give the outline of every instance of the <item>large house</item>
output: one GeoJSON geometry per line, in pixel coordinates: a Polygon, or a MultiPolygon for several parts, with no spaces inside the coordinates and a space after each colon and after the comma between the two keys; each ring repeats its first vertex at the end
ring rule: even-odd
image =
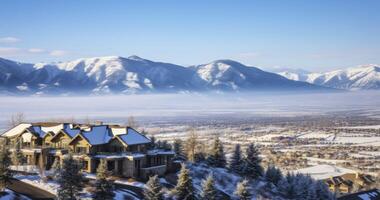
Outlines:
{"type": "Polygon", "coordinates": [[[146,178],[150,175],[155,174],[162,175],[171,169],[174,152],[168,150],[156,149],[152,146],[149,138],[130,127],[124,127],[116,125],[105,125],[101,124],[97,125],[76,124],[68,123],[22,123],[7,131],[0,136],[6,138],[7,143],[11,148],[11,152],[17,145],[26,158],[28,165],[34,165],[43,166],[49,169],[56,162],[62,163],[64,157],[71,153],[75,159],[80,160],[83,165],[83,172],[95,173],[101,159],[107,160],[107,168],[116,176],[139,178],[146,178]]]}
{"type": "Polygon", "coordinates": [[[354,191],[355,190],[366,190],[373,189],[375,185],[375,181],[372,176],[367,174],[353,173],[347,173],[340,176],[335,176],[324,180],[325,182],[329,187],[329,189],[339,195],[350,193],[354,191]]]}

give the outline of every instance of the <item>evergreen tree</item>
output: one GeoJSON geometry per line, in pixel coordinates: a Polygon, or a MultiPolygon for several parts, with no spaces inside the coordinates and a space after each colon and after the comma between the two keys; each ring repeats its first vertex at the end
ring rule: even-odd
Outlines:
{"type": "Polygon", "coordinates": [[[206,161],[206,156],[207,156],[205,152],[206,147],[205,147],[204,143],[198,143],[196,147],[196,150],[194,158],[195,158],[195,162],[199,163],[202,162],[206,161]]]}
{"type": "Polygon", "coordinates": [[[325,183],[321,181],[316,181],[315,185],[314,185],[316,196],[318,197],[317,200],[334,200],[336,199],[334,194],[330,191],[325,183]]]}
{"type": "Polygon", "coordinates": [[[296,198],[300,200],[302,200],[306,197],[313,191],[315,191],[315,189],[313,186],[314,181],[313,180],[309,175],[297,174],[296,173],[295,179],[296,177],[294,184],[295,184],[296,192],[296,198]]]}
{"type": "Polygon", "coordinates": [[[226,165],[226,160],[223,146],[219,138],[217,137],[216,137],[210,150],[207,159],[207,161],[210,166],[224,168],[226,165]]]}
{"type": "Polygon", "coordinates": [[[80,173],[81,167],[80,163],[76,160],[75,161],[70,153],[63,161],[62,170],[61,170],[57,181],[59,185],[58,192],[58,199],[63,200],[72,200],[76,199],[80,191],[82,190],[83,186],[83,176],[81,172],[80,173]]]}
{"type": "Polygon", "coordinates": [[[247,177],[255,179],[259,177],[263,174],[263,170],[260,164],[261,162],[261,160],[259,156],[259,153],[255,145],[254,144],[250,144],[247,149],[246,152],[246,154],[243,160],[242,174],[247,177]]]}
{"type": "Polygon", "coordinates": [[[167,150],[171,150],[172,148],[170,144],[165,140],[164,141],[160,141],[160,145],[159,148],[162,149],[167,150]]]}
{"type": "Polygon", "coordinates": [[[308,200],[318,200],[315,187],[315,183],[314,183],[310,186],[309,187],[309,191],[308,189],[307,194],[305,198],[303,199],[308,200]]]}
{"type": "Polygon", "coordinates": [[[96,190],[95,188],[94,199],[97,200],[113,200],[113,199],[115,195],[113,191],[114,191],[114,187],[112,182],[111,181],[107,179],[107,175],[109,174],[107,170],[107,164],[105,160],[101,160],[101,161],[97,169],[97,176],[95,186],[96,190]]]}
{"type": "Polygon", "coordinates": [[[54,179],[58,179],[61,169],[61,164],[58,158],[55,158],[53,163],[51,167],[53,170],[53,175],[54,179]]]}
{"type": "Polygon", "coordinates": [[[246,180],[242,180],[244,181],[239,182],[236,189],[235,194],[238,198],[240,200],[250,200],[252,198],[252,194],[249,191],[248,181],[246,180]]]}
{"type": "Polygon", "coordinates": [[[198,141],[198,136],[195,131],[196,130],[191,130],[190,134],[186,141],[186,156],[187,160],[191,162],[195,162],[196,160],[196,149],[198,141]]]}
{"type": "Polygon", "coordinates": [[[12,153],[12,160],[13,164],[17,166],[22,165],[25,163],[25,157],[21,151],[21,147],[19,142],[17,142],[15,148],[15,149],[12,153]]]}
{"type": "Polygon", "coordinates": [[[210,174],[207,178],[207,179],[203,181],[202,186],[202,191],[201,196],[202,200],[217,200],[218,198],[218,196],[217,191],[215,187],[215,183],[212,175],[210,174]]]}
{"type": "Polygon", "coordinates": [[[1,148],[0,153],[0,191],[3,191],[10,182],[10,181],[13,176],[13,174],[9,168],[10,164],[11,166],[11,161],[10,154],[6,146],[4,144],[1,148]]]}
{"type": "Polygon", "coordinates": [[[148,183],[147,181],[146,186],[144,190],[144,200],[162,200],[164,199],[163,194],[162,187],[159,182],[157,175],[150,177],[148,183]]]}
{"type": "Polygon", "coordinates": [[[236,144],[234,149],[233,154],[230,159],[229,163],[229,167],[228,168],[233,172],[239,174],[241,173],[242,165],[242,160],[240,144],[236,144]]]}
{"type": "Polygon", "coordinates": [[[179,200],[195,200],[195,194],[192,182],[192,178],[190,176],[190,172],[183,163],[178,177],[178,181],[176,186],[174,189],[173,193],[176,197],[179,200]]]}
{"type": "Polygon", "coordinates": [[[150,147],[148,148],[152,149],[156,148],[156,138],[153,136],[151,136],[150,139],[151,140],[150,147]]]}
{"type": "Polygon", "coordinates": [[[283,179],[279,181],[278,185],[278,189],[281,196],[288,199],[296,199],[297,194],[297,190],[295,182],[295,178],[294,174],[288,173],[283,179]]]}
{"type": "Polygon", "coordinates": [[[184,154],[183,153],[183,147],[182,140],[180,139],[175,139],[173,145],[173,149],[175,153],[177,158],[182,158],[184,154]]]}
{"type": "Polygon", "coordinates": [[[282,176],[281,170],[279,170],[279,169],[272,165],[270,165],[267,169],[265,174],[265,178],[268,182],[272,183],[276,186],[277,186],[279,181],[283,178],[283,174],[282,176]]]}

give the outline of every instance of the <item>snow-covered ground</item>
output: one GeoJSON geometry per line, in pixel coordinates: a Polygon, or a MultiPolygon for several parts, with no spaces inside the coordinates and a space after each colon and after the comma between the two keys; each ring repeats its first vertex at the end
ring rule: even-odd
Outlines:
{"type": "Polygon", "coordinates": [[[6,192],[0,196],[0,200],[13,200],[17,198],[21,200],[29,200],[31,199],[23,195],[18,194],[12,191],[12,190],[7,189],[3,192],[6,192]]]}
{"type": "Polygon", "coordinates": [[[233,174],[222,168],[211,168],[204,165],[189,165],[189,166],[193,180],[193,184],[195,188],[199,191],[201,191],[202,183],[202,181],[206,179],[208,175],[212,174],[214,177],[215,182],[216,186],[215,187],[219,190],[229,195],[233,194],[236,189],[236,185],[241,181],[241,177],[233,174]]]}
{"type": "Polygon", "coordinates": [[[308,174],[313,178],[319,180],[326,179],[333,176],[339,176],[348,173],[357,173],[353,170],[352,170],[345,168],[339,167],[332,165],[322,164],[324,165],[318,165],[301,169],[295,170],[292,172],[297,173],[308,174]]]}
{"type": "Polygon", "coordinates": [[[50,181],[44,182],[39,175],[16,175],[15,178],[21,181],[29,184],[39,188],[43,190],[47,191],[55,195],[57,194],[57,192],[59,185],[54,181],[50,181]]]}
{"type": "Polygon", "coordinates": [[[354,126],[340,127],[338,128],[345,129],[380,129],[380,125],[370,125],[368,126],[354,126]]]}
{"type": "MultiPolygon", "coordinates": [[[[45,182],[41,179],[39,175],[16,175],[15,178],[21,181],[29,184],[51,193],[55,195],[57,195],[58,190],[59,186],[55,181],[49,181],[45,182]]],[[[115,200],[125,199],[134,200],[139,200],[139,198],[137,194],[132,191],[124,189],[119,189],[115,191],[115,200]]],[[[145,184],[141,182],[136,181],[120,180],[116,180],[115,183],[132,186],[141,188],[145,188],[145,184]]],[[[94,179],[97,177],[93,174],[85,174],[85,177],[90,179],[94,179]]],[[[91,195],[87,191],[85,196],[84,194],[82,199],[91,199],[91,195]]],[[[1,197],[0,200],[2,200],[1,197]]],[[[84,192],[86,191],[85,189],[84,192]]]]}

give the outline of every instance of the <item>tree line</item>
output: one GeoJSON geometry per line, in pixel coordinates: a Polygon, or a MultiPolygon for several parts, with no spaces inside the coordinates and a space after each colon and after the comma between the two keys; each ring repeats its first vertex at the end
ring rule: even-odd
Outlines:
{"type": "Polygon", "coordinates": [[[255,191],[260,193],[260,197],[266,198],[289,199],[322,200],[331,200],[336,199],[334,195],[322,181],[316,181],[307,175],[288,173],[284,175],[281,170],[272,165],[267,167],[265,171],[261,164],[260,152],[255,144],[250,143],[243,153],[240,144],[235,145],[231,156],[227,159],[225,153],[224,146],[219,138],[215,137],[209,148],[203,148],[205,145],[200,142],[196,133],[191,131],[188,138],[184,141],[176,139],[170,147],[176,152],[176,159],[182,159],[185,161],[182,165],[178,177],[177,185],[170,191],[170,194],[165,196],[157,176],[150,177],[149,181],[147,182],[144,194],[144,199],[149,200],[174,199],[177,200],[195,200],[199,199],[206,200],[213,200],[220,199],[220,192],[216,187],[217,185],[214,179],[214,175],[211,173],[203,180],[201,190],[198,194],[195,190],[189,168],[185,163],[190,163],[197,164],[201,163],[206,165],[211,168],[226,168],[229,172],[240,176],[241,180],[237,185],[232,198],[242,200],[248,200],[253,198],[255,192],[253,183],[261,182],[265,184],[255,191]]]}

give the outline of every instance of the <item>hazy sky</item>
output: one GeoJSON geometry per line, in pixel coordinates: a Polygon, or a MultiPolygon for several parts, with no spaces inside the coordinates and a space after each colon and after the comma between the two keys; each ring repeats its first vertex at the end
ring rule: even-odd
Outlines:
{"type": "Polygon", "coordinates": [[[284,1],[276,0],[248,1],[236,0],[193,0],[189,1],[167,0],[19,0],[1,0],[0,9],[0,57],[30,62],[49,61],[61,61],[84,57],[112,55],[128,56],[134,54],[145,58],[185,65],[199,64],[222,58],[234,59],[250,65],[262,67],[272,67],[279,66],[312,70],[325,70],[370,63],[380,63],[380,17],[379,13],[380,1],[376,0],[294,0],[284,1]]]}

